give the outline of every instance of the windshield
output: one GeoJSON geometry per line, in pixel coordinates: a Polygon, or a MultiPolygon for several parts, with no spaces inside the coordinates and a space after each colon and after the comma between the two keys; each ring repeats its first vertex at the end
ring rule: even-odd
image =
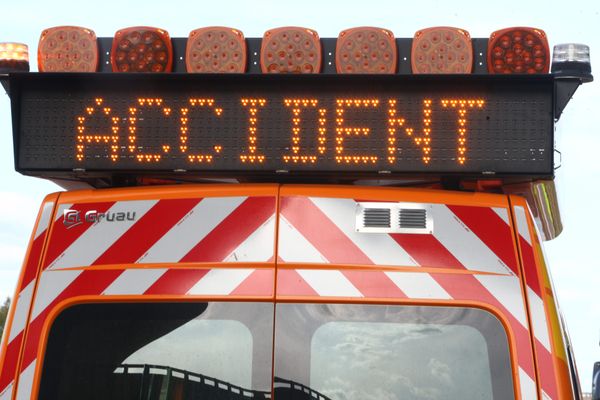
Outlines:
{"type": "Polygon", "coordinates": [[[280,304],[277,309],[275,360],[275,395],[278,400],[298,398],[297,392],[311,392],[307,397],[345,400],[386,399],[514,399],[507,338],[501,323],[492,315],[484,311],[470,308],[358,305],[280,304]]]}

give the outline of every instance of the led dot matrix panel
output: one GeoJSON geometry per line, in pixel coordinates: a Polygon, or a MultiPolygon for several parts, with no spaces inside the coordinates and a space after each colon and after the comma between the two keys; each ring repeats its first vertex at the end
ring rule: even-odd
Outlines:
{"type": "Polygon", "coordinates": [[[358,75],[208,75],[190,74],[180,75],[79,74],[14,76],[11,88],[18,92],[20,112],[15,128],[18,170],[87,171],[169,171],[182,170],[207,174],[237,175],[258,172],[373,174],[381,173],[400,174],[420,173],[485,175],[520,174],[553,175],[553,78],[549,76],[465,76],[434,75],[424,76],[372,75],[367,81],[358,75]]]}

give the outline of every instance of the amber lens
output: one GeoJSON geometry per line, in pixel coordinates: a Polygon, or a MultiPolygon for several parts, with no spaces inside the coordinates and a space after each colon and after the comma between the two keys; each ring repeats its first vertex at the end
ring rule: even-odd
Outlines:
{"type": "Polygon", "coordinates": [[[120,30],[116,33],[113,42],[111,56],[111,61],[113,72],[170,72],[172,67],[172,46],[168,32],[158,28],[148,27],[133,27],[120,30]]]}
{"type": "Polygon", "coordinates": [[[471,41],[469,33],[463,29],[448,27],[433,27],[417,31],[414,36],[412,46],[412,54],[411,58],[412,72],[416,74],[440,74],[471,73],[473,61],[473,54],[471,41]]]}
{"type": "Polygon", "coordinates": [[[318,35],[315,31],[306,28],[294,27],[283,27],[270,30],[264,33],[262,42],[260,60],[261,58],[261,69],[263,73],[319,73],[321,68],[321,47],[318,35]]]}
{"type": "Polygon", "coordinates": [[[550,58],[549,45],[545,34],[541,29],[531,28],[517,27],[499,30],[491,34],[488,46],[488,72],[493,73],[515,74],[526,73],[531,74],[538,73],[549,73],[550,58]]]}
{"type": "Polygon", "coordinates": [[[243,73],[246,69],[246,44],[242,32],[232,28],[222,27],[207,27],[194,30],[189,34],[186,50],[186,66],[188,72],[199,73],[243,73]]]}
{"type": "Polygon", "coordinates": [[[395,72],[397,59],[397,49],[393,33],[386,29],[371,27],[359,27],[342,31],[338,37],[336,47],[336,69],[338,73],[390,74],[395,72]]]}
{"type": "Polygon", "coordinates": [[[98,65],[98,50],[96,36],[93,30],[81,27],[68,26],[61,26],[47,29],[42,32],[38,47],[38,67],[41,72],[96,72],[98,65]]]}

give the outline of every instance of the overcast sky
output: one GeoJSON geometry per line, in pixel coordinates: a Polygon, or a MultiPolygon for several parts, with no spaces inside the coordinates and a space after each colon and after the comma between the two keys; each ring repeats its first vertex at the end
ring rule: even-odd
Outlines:
{"type": "MultiPolygon", "coordinates": [[[[29,44],[32,71],[37,71],[36,55],[39,36],[44,28],[60,25],[78,25],[93,29],[99,37],[111,37],[120,28],[139,25],[157,26],[167,30],[172,37],[185,37],[195,28],[213,25],[231,26],[242,30],[246,37],[260,37],[269,28],[288,25],[305,26],[316,30],[321,37],[336,37],[342,29],[359,26],[377,26],[389,29],[398,37],[410,37],[421,28],[442,25],[464,28],[474,37],[488,37],[492,31],[509,26],[535,26],[546,31],[551,45],[569,42],[584,43],[590,45],[593,70],[600,55],[600,3],[590,0],[573,2],[555,1],[445,1],[431,0],[427,2],[371,1],[243,1],[189,2],[172,0],[166,1],[122,1],[107,0],[91,2],[43,1],[2,2],[3,9],[0,15],[0,41],[17,41],[29,44]]],[[[584,391],[590,391],[593,361],[600,361],[600,262],[595,253],[600,243],[595,233],[600,222],[600,214],[595,208],[600,197],[600,166],[598,152],[600,148],[600,134],[596,118],[600,110],[600,88],[596,82],[580,87],[558,123],[556,146],[562,153],[562,167],[557,170],[556,179],[562,216],[565,229],[560,237],[544,244],[563,312],[571,334],[584,391]]],[[[20,176],[13,170],[13,161],[9,96],[0,96],[0,225],[0,299],[13,294],[20,267],[39,205],[46,194],[58,190],[57,186],[39,179],[20,176]]]]}

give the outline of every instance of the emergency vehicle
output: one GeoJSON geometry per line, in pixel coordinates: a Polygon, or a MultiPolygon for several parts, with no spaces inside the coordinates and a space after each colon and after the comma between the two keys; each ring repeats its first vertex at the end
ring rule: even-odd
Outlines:
{"type": "Polygon", "coordinates": [[[423,29],[410,38],[396,38],[390,30],[371,27],[350,28],[335,38],[319,38],[314,30],[296,27],[271,29],[261,38],[245,38],[239,30],[222,27],[196,28],[188,38],[170,38],[165,30],[148,27],[126,28],[111,38],[98,38],[87,28],[59,27],[43,31],[38,48],[39,73],[28,72],[26,48],[18,44],[0,44],[0,78],[11,100],[16,169],[23,174],[53,180],[68,190],[46,196],[35,224],[0,349],[0,399],[581,399],[570,343],[556,303],[541,243],[561,233],[554,186],[554,126],[578,86],[592,79],[587,45],[555,45],[552,59],[544,31],[522,27],[497,30],[488,38],[471,38],[466,30],[447,27],[423,29]]]}

